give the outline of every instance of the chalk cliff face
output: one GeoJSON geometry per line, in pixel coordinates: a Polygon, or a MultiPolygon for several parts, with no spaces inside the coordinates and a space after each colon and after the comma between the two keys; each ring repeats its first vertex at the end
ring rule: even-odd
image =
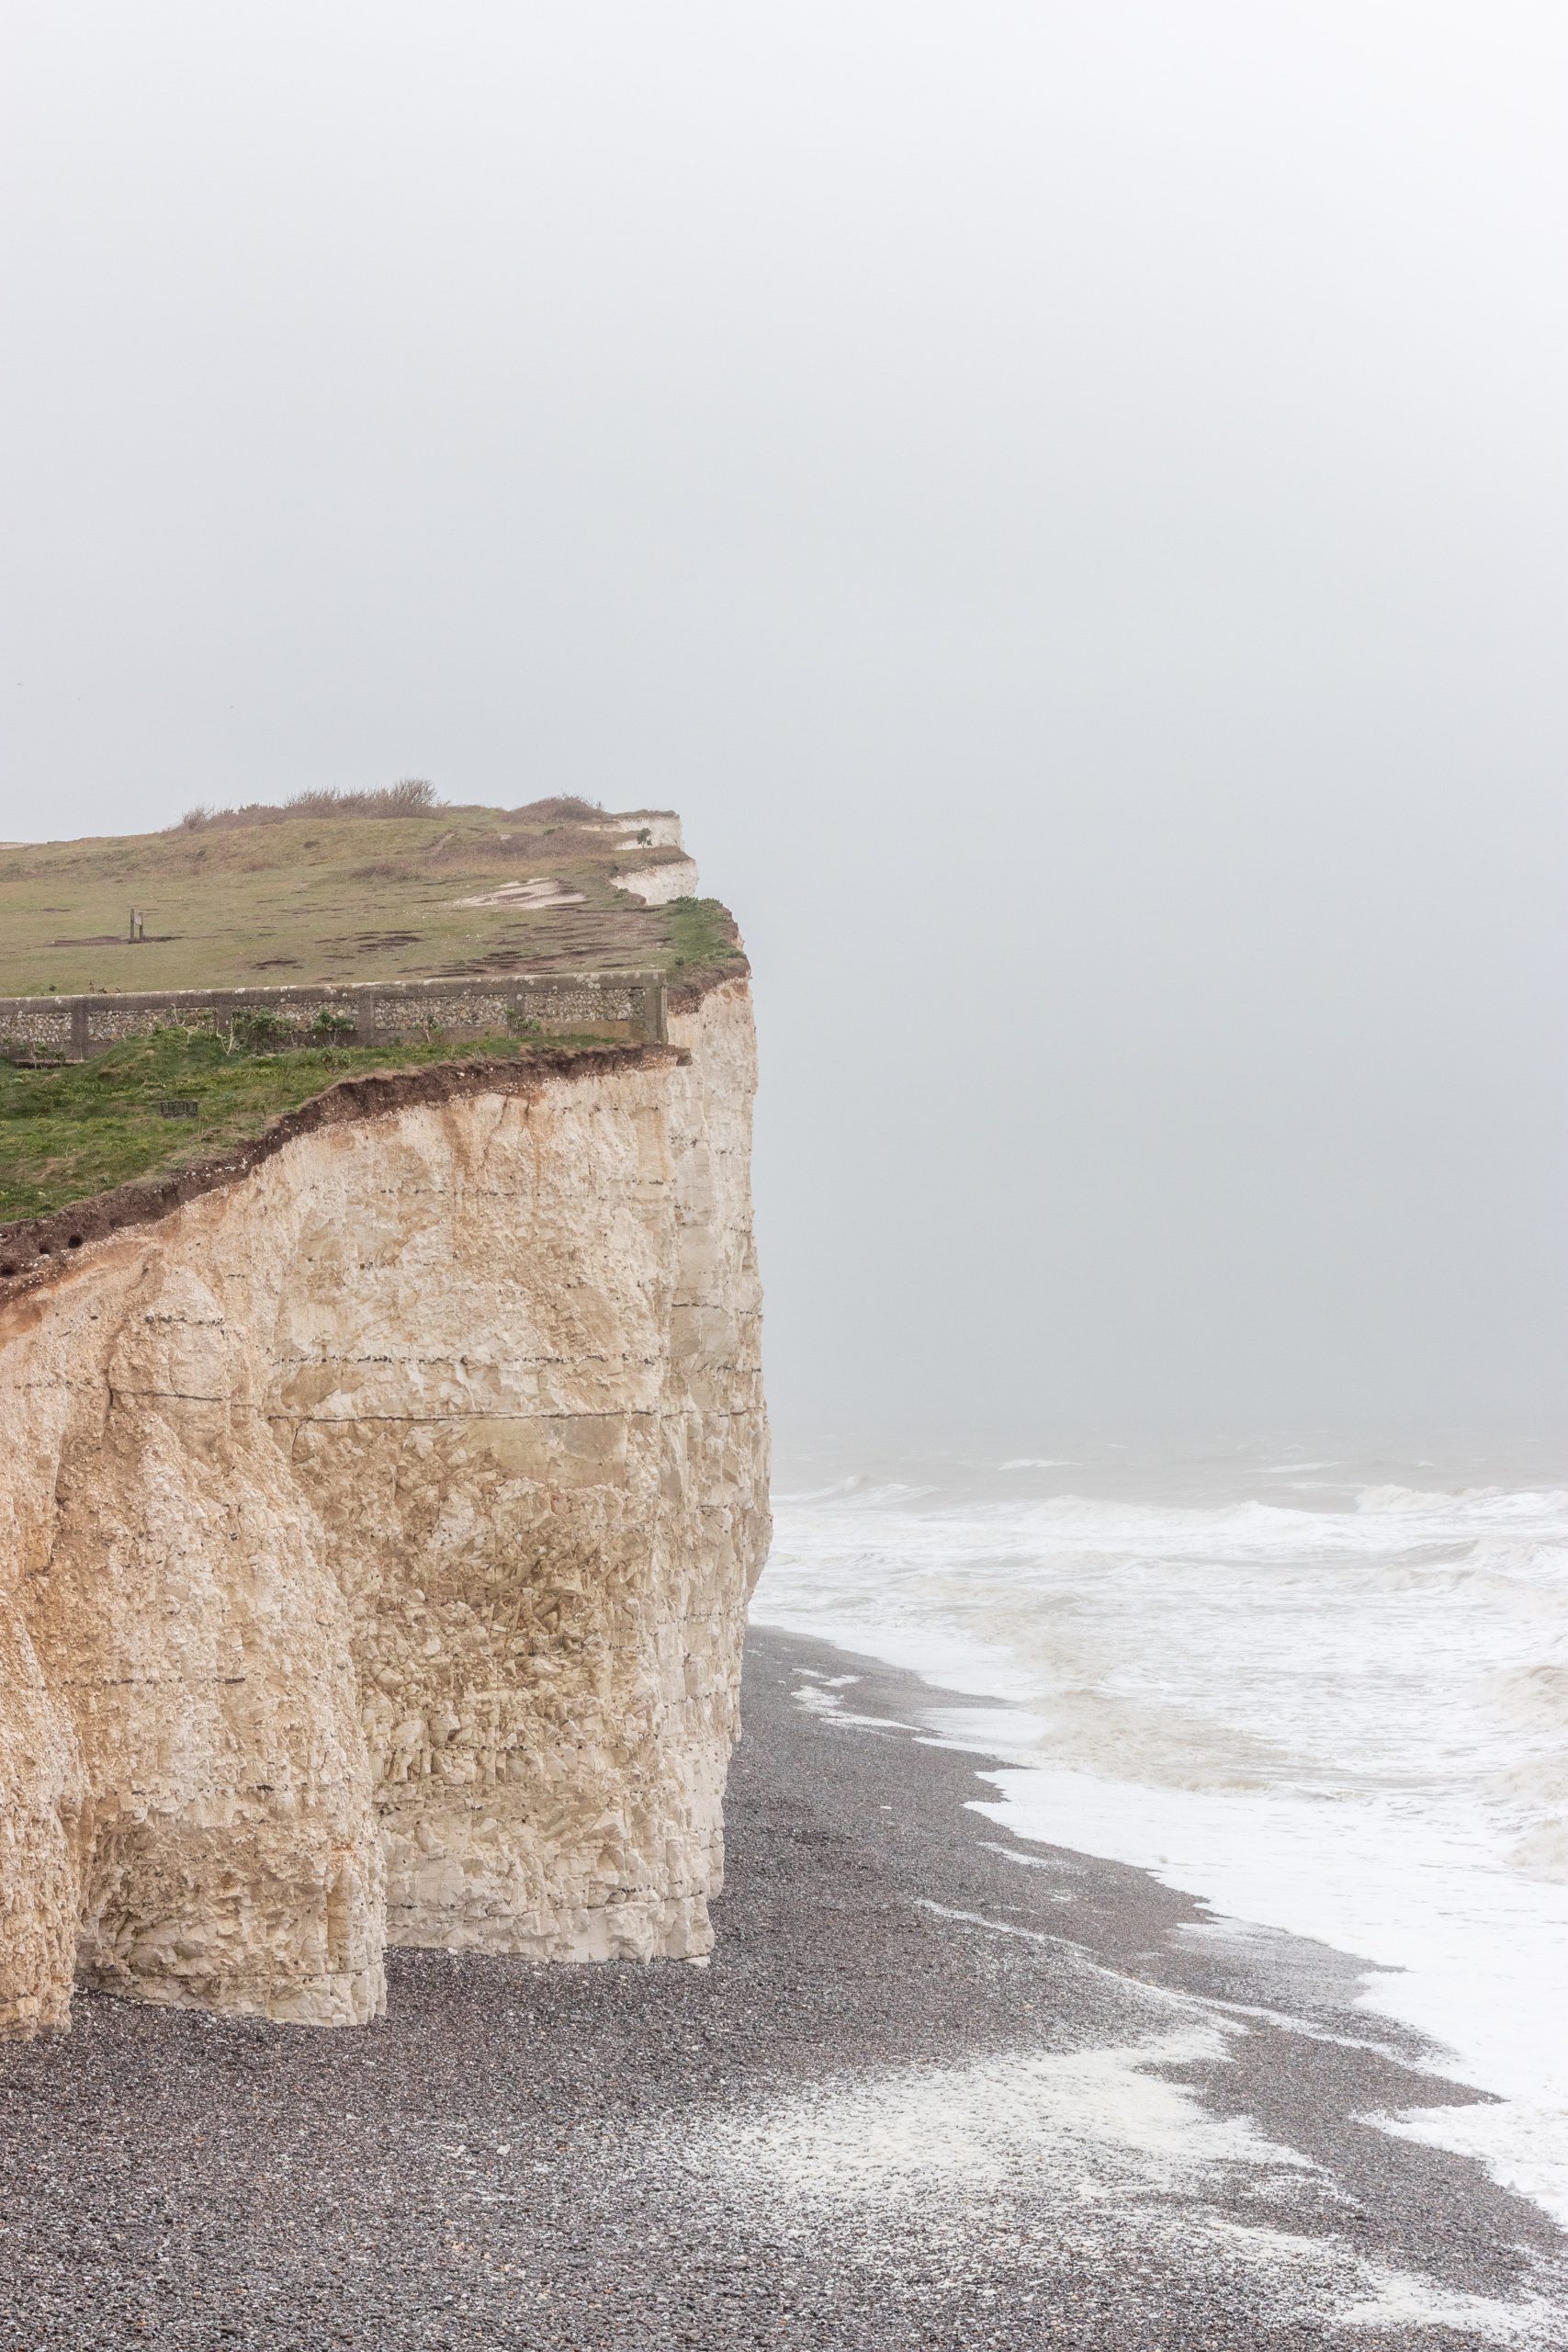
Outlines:
{"type": "Polygon", "coordinates": [[[519,1064],[460,1079],[445,1096],[322,1120],[225,1184],[87,1247],[51,1281],[0,1306],[0,2031],[62,2022],[73,1976],[121,1993],[319,2023],[363,2021],[381,2007],[386,1941],[559,1958],[702,1954],[722,1870],[721,1794],[734,1735],[743,1610],[767,1544],[766,1452],[748,1181],[753,1052],[747,986],[728,980],[671,1019],[671,1041],[540,1074],[519,1064]]]}

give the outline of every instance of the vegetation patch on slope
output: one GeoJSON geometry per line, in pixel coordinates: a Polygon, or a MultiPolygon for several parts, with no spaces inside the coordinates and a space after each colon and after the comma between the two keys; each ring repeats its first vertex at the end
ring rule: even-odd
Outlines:
{"type": "Polygon", "coordinates": [[[736,922],[723,903],[714,899],[684,898],[668,902],[662,910],[671,953],[667,969],[671,978],[684,978],[695,971],[719,968],[729,963],[744,964],[736,922]]]}
{"type": "MultiPolygon", "coordinates": [[[[440,1040],[364,1048],[311,1043],[280,1051],[237,1046],[209,1033],[171,1029],[130,1040],[93,1060],[49,1069],[22,1069],[0,1063],[0,1222],[40,1216],[133,1180],[165,1173],[220,1155],[256,1137],[274,1116],[299,1107],[340,1079],[372,1070],[518,1057],[527,1050],[524,1039],[504,1035],[458,1045],[440,1040]]],[[[603,1040],[588,1035],[550,1040],[552,1046],[588,1046],[603,1040]]]]}

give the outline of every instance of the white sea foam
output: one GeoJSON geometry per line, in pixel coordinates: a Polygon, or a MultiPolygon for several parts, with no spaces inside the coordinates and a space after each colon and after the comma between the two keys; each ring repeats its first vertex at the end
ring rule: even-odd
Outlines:
{"type": "Polygon", "coordinates": [[[1548,2267],[1511,2299],[1456,2292],[1428,2276],[1370,2261],[1333,2225],[1335,2188],[1302,2152],[1267,2137],[1244,2117],[1218,2112],[1168,2070],[1224,2062],[1236,2028],[1173,1995],[1171,2025],[1132,2044],[1057,2052],[1026,2049],[954,2065],[910,2065],[745,2102],[655,2160],[703,2175],[716,2197],[767,2214],[773,2227],[793,2210],[809,2233],[829,2213],[878,2213],[877,2245],[896,2214],[902,2242],[921,2241],[954,2284],[973,2268],[988,2278],[999,2248],[1048,2281],[1055,2265],[1125,2260],[1130,2241],[1169,2261],[1187,2281],[1245,2279],[1248,2307],[1261,2326],[1315,2315],[1333,2331],[1450,2325],[1487,2342],[1545,2352],[1562,2343],[1562,2282],[1548,2267]],[[1314,2228],[1295,2233],[1247,2213],[1261,2204],[1312,2214],[1314,2228]]]}
{"type": "Polygon", "coordinates": [[[1322,1939],[1370,1963],[1362,2001],[1430,2037],[1437,2064],[1506,2103],[1421,2110],[1394,2126],[1478,2155],[1497,2177],[1568,2221],[1568,2053],[1559,2022],[1568,1945],[1568,1491],[1481,1478],[1422,1486],[1420,1470],[1368,1475],[1320,1461],[1226,1464],[1165,1495],[1120,1466],[1054,1472],[1042,1455],[996,1466],[943,1464],[938,1475],[840,1480],[781,1502],[776,1549],[757,1596],[756,1616],[910,1667],[944,1689],[1006,1702],[1011,1713],[948,1711],[931,1731],[1006,1757],[988,1812],[1022,1835],[1145,1866],[1237,1917],[1322,1939]]]}
{"type": "Polygon", "coordinates": [[[1128,2188],[1168,2193],[1199,2185],[1219,2167],[1247,2166],[1251,2174],[1311,2169],[1306,2157],[1266,2139],[1244,2118],[1215,2115],[1187,2086],[1168,2080],[1161,2070],[1225,2057],[1224,2030],[1205,2022],[1184,2022],[1133,2046],[1065,2052],[1020,2052],[954,2067],[929,2066],[880,2075],[740,2112],[716,2125],[716,2151],[728,2166],[770,2176],[780,2187],[821,2199],[906,2194],[947,2177],[973,2187],[1026,2169],[1034,2180],[1046,2155],[1058,2191],[1087,2199],[1128,2188]]]}

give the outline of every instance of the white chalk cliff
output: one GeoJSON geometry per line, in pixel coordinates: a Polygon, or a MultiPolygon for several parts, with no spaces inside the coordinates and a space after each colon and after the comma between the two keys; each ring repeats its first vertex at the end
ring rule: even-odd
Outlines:
{"type": "Polygon", "coordinates": [[[671,1014],[671,1045],[422,1078],[420,1086],[347,1087],[254,1160],[156,1217],[105,1234],[0,1307],[0,2033],[65,2022],[74,1980],[134,1996],[321,2024],[362,2022],[382,2007],[387,1942],[554,1958],[698,1956],[710,1946],[746,1601],[767,1545],[766,1451],[750,1201],[750,1120],[755,1066],[748,985],[733,978],[671,1014]]]}

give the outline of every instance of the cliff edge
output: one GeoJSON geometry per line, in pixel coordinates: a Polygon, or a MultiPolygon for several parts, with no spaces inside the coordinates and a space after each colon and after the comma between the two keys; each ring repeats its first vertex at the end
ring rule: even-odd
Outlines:
{"type": "Polygon", "coordinates": [[[669,1043],[423,1069],[417,1088],[360,1084],[162,1214],[98,1230],[0,1306],[0,2032],[64,2024],[74,1980],[142,1998],[323,2024],[365,2021],[381,2009],[387,1942],[558,1958],[699,1956],[710,1947],[746,1602],[767,1548],[767,1450],[750,1201],[753,1035],[746,967],[671,995],[669,1043]]]}

